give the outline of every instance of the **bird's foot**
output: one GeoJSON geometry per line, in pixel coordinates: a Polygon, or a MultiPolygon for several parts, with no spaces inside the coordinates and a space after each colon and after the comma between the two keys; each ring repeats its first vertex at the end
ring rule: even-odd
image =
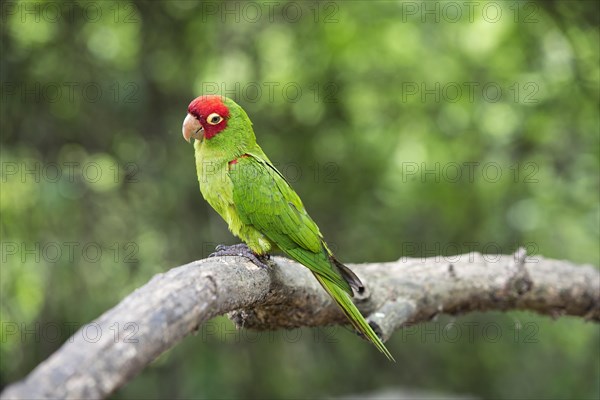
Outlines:
{"type": "Polygon", "coordinates": [[[253,252],[245,243],[236,244],[228,246],[224,245],[219,245],[215,248],[215,252],[209,255],[209,257],[230,256],[239,256],[244,257],[248,259],[261,268],[268,268],[268,265],[264,262],[270,259],[270,257],[268,254],[264,255],[258,255],[253,252]]]}

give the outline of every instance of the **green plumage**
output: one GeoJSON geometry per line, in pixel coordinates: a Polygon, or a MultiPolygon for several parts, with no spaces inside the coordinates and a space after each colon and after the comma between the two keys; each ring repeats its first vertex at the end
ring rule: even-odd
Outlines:
{"type": "Polygon", "coordinates": [[[232,232],[246,243],[250,249],[259,256],[278,248],[287,255],[310,269],[322,286],[340,306],[354,327],[392,361],[392,356],[352,302],[352,287],[362,287],[359,280],[351,271],[336,260],[326,244],[316,224],[307,213],[299,197],[282,175],[273,165],[258,145],[249,119],[244,111],[231,99],[221,98],[229,111],[226,128],[211,138],[196,141],[195,148],[197,170],[202,194],[215,210],[224,218],[232,232]]]}

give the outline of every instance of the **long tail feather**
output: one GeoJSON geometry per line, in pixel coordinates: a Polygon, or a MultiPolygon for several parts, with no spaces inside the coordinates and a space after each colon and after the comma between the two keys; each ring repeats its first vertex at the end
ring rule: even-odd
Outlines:
{"type": "Polygon", "coordinates": [[[355,273],[347,267],[332,256],[330,256],[330,261],[334,263],[340,271],[342,277],[346,280],[353,290],[359,293],[364,293],[364,287],[362,283],[355,273]]]}
{"type": "Polygon", "coordinates": [[[354,328],[360,332],[381,352],[390,360],[395,362],[396,361],[380,339],[369,325],[360,312],[351,300],[350,296],[343,290],[330,281],[322,277],[317,274],[313,273],[316,278],[322,286],[336,302],[344,312],[347,317],[350,321],[354,328]]]}

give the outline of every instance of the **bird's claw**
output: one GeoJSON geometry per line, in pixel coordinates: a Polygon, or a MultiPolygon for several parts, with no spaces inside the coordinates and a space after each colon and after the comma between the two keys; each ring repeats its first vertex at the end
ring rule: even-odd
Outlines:
{"type": "MultiPolygon", "coordinates": [[[[222,251],[227,250],[228,246],[221,244],[220,244],[216,246],[215,251],[218,252],[222,251]]],[[[215,255],[215,253],[213,253],[208,256],[210,257],[214,257],[215,255]]],[[[231,247],[233,247],[232,245],[231,247]]]]}
{"type": "Polygon", "coordinates": [[[232,246],[220,245],[216,246],[215,252],[210,254],[208,257],[231,256],[238,256],[247,258],[260,268],[269,269],[268,265],[264,262],[270,259],[269,255],[260,256],[251,251],[251,250],[246,244],[242,243],[241,244],[231,245],[232,246]]]}

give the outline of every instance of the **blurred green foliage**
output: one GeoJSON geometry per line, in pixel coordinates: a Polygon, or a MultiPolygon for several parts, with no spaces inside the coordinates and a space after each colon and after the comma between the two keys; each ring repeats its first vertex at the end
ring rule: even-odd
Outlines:
{"type": "MultiPolygon", "coordinates": [[[[449,256],[470,251],[510,253],[524,243],[533,254],[599,265],[599,5],[595,1],[501,2],[403,2],[381,1],[264,3],[128,2],[2,2],[2,144],[1,233],[2,237],[0,379],[2,386],[21,378],[62,344],[76,326],[84,325],[161,271],[206,256],[217,243],[235,243],[225,225],[199,195],[192,148],[181,139],[180,127],[189,101],[199,94],[218,93],[233,97],[251,116],[260,145],[291,181],[341,260],[348,262],[388,261],[404,256],[449,256]]],[[[439,320],[398,332],[388,344],[398,363],[390,365],[372,348],[343,327],[262,334],[235,330],[225,318],[218,318],[163,356],[114,396],[118,398],[213,397],[306,397],[363,393],[399,387],[491,397],[599,398],[599,326],[570,318],[550,319],[525,313],[494,313],[439,320]]]]}

